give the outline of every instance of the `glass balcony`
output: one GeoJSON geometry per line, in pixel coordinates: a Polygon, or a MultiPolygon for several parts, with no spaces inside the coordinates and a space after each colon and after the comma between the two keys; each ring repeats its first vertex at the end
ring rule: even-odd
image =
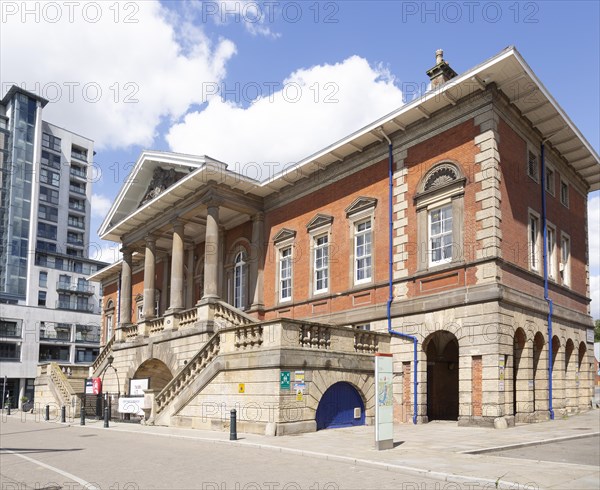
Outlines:
{"type": "Polygon", "coordinates": [[[85,187],[82,187],[71,184],[69,187],[70,192],[78,194],[85,195],[86,192],[85,187]]]}
{"type": "Polygon", "coordinates": [[[74,311],[78,311],[92,313],[94,312],[94,304],[85,303],[74,301],[64,301],[58,300],[56,303],[56,308],[59,309],[74,311]]]}
{"type": "Polygon", "coordinates": [[[65,291],[85,294],[92,295],[94,294],[94,286],[87,284],[74,283],[70,282],[62,281],[57,281],[57,291],[65,291]]]}
{"type": "Polygon", "coordinates": [[[85,204],[84,202],[76,201],[69,201],[69,209],[72,210],[83,213],[85,213],[85,204]]]}
{"type": "Polygon", "coordinates": [[[66,342],[70,342],[71,338],[71,326],[59,326],[52,324],[47,324],[44,326],[40,327],[40,340],[48,340],[66,342]]]}
{"type": "Polygon", "coordinates": [[[73,167],[71,167],[69,172],[71,176],[82,179],[87,179],[87,172],[73,167]]]}

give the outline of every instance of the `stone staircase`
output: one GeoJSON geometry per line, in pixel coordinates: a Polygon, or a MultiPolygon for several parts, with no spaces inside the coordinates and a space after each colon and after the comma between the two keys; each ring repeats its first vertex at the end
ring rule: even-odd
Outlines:
{"type": "Polygon", "coordinates": [[[35,408],[38,410],[44,410],[46,405],[49,405],[52,413],[58,412],[62,406],[66,407],[69,413],[75,413],[79,410],[81,397],[85,389],[85,380],[88,376],[89,366],[60,365],[55,362],[38,365],[38,371],[35,383],[35,408]]]}

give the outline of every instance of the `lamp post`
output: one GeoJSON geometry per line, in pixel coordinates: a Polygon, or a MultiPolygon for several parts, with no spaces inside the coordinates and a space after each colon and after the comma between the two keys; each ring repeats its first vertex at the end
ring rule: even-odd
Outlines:
{"type": "MultiPolygon", "coordinates": [[[[111,353],[107,358],[107,364],[102,372],[102,386],[104,386],[104,377],[107,369],[110,367],[114,370],[117,382],[117,398],[121,397],[120,396],[120,382],[117,369],[113,365],[114,357],[111,353]]],[[[106,404],[110,403],[109,400],[108,394],[106,394],[106,404]]],[[[107,415],[106,414],[106,405],[105,407],[104,418],[106,419],[107,415]]]]}

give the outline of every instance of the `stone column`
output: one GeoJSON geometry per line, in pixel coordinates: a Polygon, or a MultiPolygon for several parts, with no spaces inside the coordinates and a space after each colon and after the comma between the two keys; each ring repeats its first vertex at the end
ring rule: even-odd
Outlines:
{"type": "Polygon", "coordinates": [[[194,263],[195,265],[194,257],[195,249],[192,247],[187,250],[187,266],[186,289],[185,308],[187,309],[192,307],[194,304],[194,263]]]}
{"type": "Polygon", "coordinates": [[[214,298],[219,298],[218,291],[218,285],[219,241],[219,220],[218,215],[219,211],[219,207],[213,203],[209,203],[207,210],[206,233],[205,239],[204,274],[204,294],[203,299],[214,298]]]}
{"type": "Polygon", "coordinates": [[[224,265],[226,252],[225,249],[225,227],[219,225],[219,246],[217,251],[218,255],[218,278],[217,293],[220,298],[227,298],[227,292],[225,282],[225,269],[224,265]]]}
{"type": "Polygon", "coordinates": [[[150,235],[146,237],[146,238],[144,273],[144,283],[143,312],[144,318],[146,321],[155,317],[155,246],[156,242],[155,238],[150,235]]]}
{"type": "Polygon", "coordinates": [[[183,300],[183,287],[184,265],[184,224],[177,220],[173,225],[172,253],[171,264],[171,278],[170,299],[169,312],[173,312],[182,310],[184,305],[183,300]]]}
{"type": "Polygon", "coordinates": [[[121,250],[123,256],[121,276],[120,299],[120,326],[125,326],[131,324],[132,300],[132,251],[125,248],[121,250]]]}
{"type": "Polygon", "coordinates": [[[264,217],[263,213],[258,213],[252,217],[252,248],[250,260],[250,277],[251,285],[250,290],[253,294],[252,299],[251,309],[260,309],[264,307],[263,292],[263,272],[264,268],[263,251],[264,223],[264,217]]]}

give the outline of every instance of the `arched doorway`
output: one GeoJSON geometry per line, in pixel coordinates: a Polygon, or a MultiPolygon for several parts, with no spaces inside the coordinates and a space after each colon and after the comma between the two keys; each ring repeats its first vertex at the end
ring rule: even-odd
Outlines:
{"type": "Polygon", "coordinates": [[[429,420],[458,420],[458,403],[459,375],[458,371],[459,351],[458,341],[454,335],[447,331],[439,331],[432,334],[425,340],[424,347],[427,357],[427,414],[429,420]]]}
{"type": "Polygon", "coordinates": [[[365,424],[365,414],[364,403],[360,394],[356,388],[349,383],[345,382],[338,382],[329,387],[323,395],[317,408],[316,414],[317,430],[342,427],[359,426],[365,424]],[[360,409],[360,416],[355,418],[356,413],[356,409],[360,409]]]}
{"type": "Polygon", "coordinates": [[[173,378],[173,376],[168,366],[158,359],[153,358],[148,360],[147,360],[140,365],[133,376],[133,379],[142,379],[149,378],[149,389],[161,391],[173,378]]]}

